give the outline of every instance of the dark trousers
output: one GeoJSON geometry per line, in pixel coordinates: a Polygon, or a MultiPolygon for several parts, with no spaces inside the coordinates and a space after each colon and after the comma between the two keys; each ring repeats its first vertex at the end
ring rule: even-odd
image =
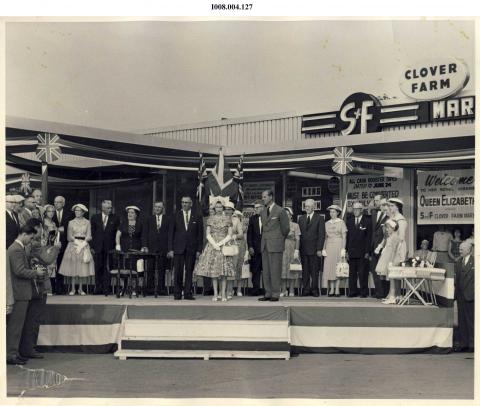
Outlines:
{"type": "Polygon", "coordinates": [[[270,298],[279,298],[280,294],[281,284],[281,276],[282,268],[283,252],[269,252],[265,250],[262,253],[263,279],[263,284],[265,291],[265,297],[270,298]]]}
{"type": "Polygon", "coordinates": [[[29,308],[30,301],[26,300],[16,300],[11,313],[8,318],[7,326],[6,330],[7,340],[7,359],[15,358],[19,354],[20,344],[21,340],[27,313],[29,308]]]}
{"type": "Polygon", "coordinates": [[[184,292],[184,296],[188,297],[192,295],[192,287],[193,271],[195,263],[196,258],[196,254],[185,253],[183,254],[174,254],[174,297],[181,297],[182,288],[184,292]],[[183,276],[184,274],[184,267],[185,269],[185,281],[183,276]]]}
{"type": "Polygon", "coordinates": [[[149,275],[147,283],[148,283],[148,286],[154,286],[154,281],[155,273],[153,272],[157,267],[158,283],[158,293],[166,293],[165,276],[166,271],[167,259],[166,254],[159,254],[156,260],[152,258],[148,260],[148,273],[149,275]]]}
{"type": "Polygon", "coordinates": [[[379,255],[374,254],[371,256],[370,265],[370,271],[372,274],[374,282],[375,288],[375,296],[378,298],[385,298],[387,293],[385,290],[385,280],[382,280],[376,272],[375,270],[379,259],[379,255]]]}
{"type": "Polygon", "coordinates": [[[40,294],[30,300],[25,320],[22,334],[19,349],[20,354],[26,356],[35,352],[35,347],[37,343],[39,332],[39,328],[44,316],[46,308],[47,294],[40,294]]]}
{"type": "Polygon", "coordinates": [[[59,253],[57,257],[57,270],[56,275],[53,281],[53,277],[52,279],[52,288],[52,292],[56,294],[62,294],[66,293],[65,288],[63,275],[59,274],[58,271],[60,268],[61,262],[62,262],[65,250],[65,247],[62,246],[62,248],[59,253]]]}
{"type": "Polygon", "coordinates": [[[101,251],[99,252],[95,252],[94,260],[95,268],[95,288],[96,292],[101,293],[109,293],[110,287],[110,271],[107,266],[108,262],[108,252],[101,251]]]}
{"type": "Polygon", "coordinates": [[[315,253],[314,255],[301,255],[302,271],[302,278],[303,294],[306,294],[318,292],[319,288],[319,258],[315,253]]]}
{"type": "Polygon", "coordinates": [[[252,293],[257,295],[260,294],[260,283],[262,272],[262,255],[261,253],[257,253],[255,252],[251,259],[250,266],[250,270],[252,274],[252,293]]]}
{"type": "Polygon", "coordinates": [[[474,348],[474,301],[467,301],[464,299],[463,292],[459,292],[457,295],[458,317],[459,345],[462,348],[474,348]]]}
{"type": "Polygon", "coordinates": [[[360,295],[368,295],[368,268],[366,263],[367,261],[363,258],[349,258],[349,294],[358,294],[357,281],[358,280],[360,287],[360,295]]]}

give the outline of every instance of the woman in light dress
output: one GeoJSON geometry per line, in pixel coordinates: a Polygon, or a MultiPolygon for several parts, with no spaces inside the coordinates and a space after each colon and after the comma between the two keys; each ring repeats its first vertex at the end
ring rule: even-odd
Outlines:
{"type": "Polygon", "coordinates": [[[324,257],[323,278],[322,276],[324,286],[328,286],[328,296],[340,297],[340,280],[336,276],[336,265],[341,259],[345,257],[345,252],[347,229],[345,222],[340,218],[338,217],[342,211],[338,205],[331,205],[326,209],[329,210],[330,218],[325,224],[325,238],[324,247],[322,253],[324,257]]]}
{"type": "MultiPolygon", "coordinates": [[[[389,219],[395,221],[399,227],[391,234],[398,240],[395,251],[393,255],[394,260],[391,265],[398,265],[406,259],[407,255],[406,235],[407,229],[407,222],[405,218],[402,214],[403,206],[403,201],[397,198],[392,198],[388,200],[389,219]]],[[[393,280],[390,284],[390,289],[387,297],[383,299],[383,303],[388,304],[394,304],[401,298],[399,297],[400,291],[400,285],[401,281],[397,280],[393,280]]]]}
{"type": "Polygon", "coordinates": [[[95,274],[93,257],[90,250],[89,242],[92,238],[91,233],[91,225],[89,220],[85,219],[84,215],[88,212],[87,207],[82,204],[77,204],[72,207],[75,215],[74,219],[69,221],[67,231],[67,237],[68,243],[60,266],[59,273],[67,277],[67,283],[71,284],[69,295],[73,296],[75,293],[75,283],[79,284],[78,293],[82,296],[86,294],[83,290],[83,284],[88,285],[89,281],[95,274]]]}
{"type": "Polygon", "coordinates": [[[456,228],[453,233],[453,237],[449,242],[448,255],[450,259],[451,260],[449,261],[454,263],[461,257],[460,254],[459,248],[462,241],[462,232],[460,229],[456,228]]]}
{"type": "Polygon", "coordinates": [[[242,278],[242,271],[243,265],[245,261],[245,256],[247,252],[247,237],[246,235],[248,227],[248,218],[244,217],[243,213],[239,210],[235,210],[232,216],[233,232],[233,237],[239,248],[239,255],[234,257],[234,261],[236,281],[237,286],[236,295],[240,297],[243,296],[242,289],[244,290],[247,286],[248,282],[248,279],[242,278]]]}
{"type": "MultiPolygon", "coordinates": [[[[232,221],[232,242],[230,243],[237,246],[239,250],[239,254],[233,257],[234,275],[227,278],[227,297],[230,301],[234,293],[233,289],[235,282],[241,281],[241,274],[246,248],[246,241],[243,227],[242,218],[235,213],[235,205],[229,201],[225,203],[225,215],[232,221]]],[[[242,296],[240,289],[237,289],[237,296],[240,290],[240,296],[242,296]]]]}
{"type": "Polygon", "coordinates": [[[295,260],[299,260],[300,230],[299,224],[293,221],[293,210],[289,207],[284,208],[287,212],[290,222],[290,230],[285,241],[285,249],[283,253],[282,264],[282,286],[280,296],[283,297],[289,296],[293,298],[294,294],[295,285],[299,278],[301,272],[290,271],[290,264],[295,260]]]}
{"type": "Polygon", "coordinates": [[[207,243],[202,253],[197,260],[194,271],[194,275],[212,278],[212,283],[214,291],[213,302],[218,300],[227,301],[227,278],[232,277],[235,273],[233,260],[233,256],[225,256],[222,251],[222,247],[231,241],[233,232],[232,227],[232,220],[224,214],[223,200],[220,200],[215,203],[215,215],[207,217],[207,224],[206,235],[207,243]],[[219,296],[219,280],[220,282],[220,290],[221,294],[219,296]]]}

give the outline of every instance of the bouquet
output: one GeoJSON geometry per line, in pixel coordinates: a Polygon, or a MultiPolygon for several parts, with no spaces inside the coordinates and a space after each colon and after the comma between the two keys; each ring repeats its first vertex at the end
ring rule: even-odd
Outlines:
{"type": "Polygon", "coordinates": [[[428,268],[433,267],[433,263],[432,265],[428,260],[422,260],[420,257],[416,256],[417,257],[412,257],[401,263],[402,268],[403,267],[424,268],[428,268]]]}

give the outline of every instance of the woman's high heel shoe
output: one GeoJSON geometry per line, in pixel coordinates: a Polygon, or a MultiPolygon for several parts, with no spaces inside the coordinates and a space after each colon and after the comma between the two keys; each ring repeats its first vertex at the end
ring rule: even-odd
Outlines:
{"type": "Polygon", "coordinates": [[[71,296],[75,295],[75,291],[70,291],[69,294],[71,296]]]}

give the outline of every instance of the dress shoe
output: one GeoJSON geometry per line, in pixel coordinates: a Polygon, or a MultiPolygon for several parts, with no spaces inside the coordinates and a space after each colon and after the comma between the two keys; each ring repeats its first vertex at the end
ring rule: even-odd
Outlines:
{"type": "Polygon", "coordinates": [[[355,293],[353,294],[348,294],[349,299],[350,298],[356,297],[359,295],[355,293]]]}
{"type": "Polygon", "coordinates": [[[25,356],[18,354],[16,358],[21,361],[27,362],[29,358],[25,356]]]}
{"type": "Polygon", "coordinates": [[[361,294],[360,297],[363,298],[367,298],[368,296],[369,295],[361,294]]]}
{"type": "Polygon", "coordinates": [[[333,293],[328,293],[328,297],[332,297],[336,294],[333,293]]]}
{"type": "Polygon", "coordinates": [[[167,292],[168,291],[162,290],[159,292],[158,291],[158,295],[161,296],[166,296],[168,295],[167,292]]]}
{"type": "Polygon", "coordinates": [[[272,299],[268,297],[262,297],[257,300],[259,301],[271,301],[272,299]]]}
{"type": "Polygon", "coordinates": [[[10,365],[25,365],[26,363],[26,361],[21,360],[17,357],[15,358],[7,358],[7,364],[10,365]]]}
{"type": "Polygon", "coordinates": [[[260,292],[258,291],[251,291],[249,294],[249,296],[260,296],[260,292]]]}
{"type": "Polygon", "coordinates": [[[270,301],[273,302],[278,302],[279,300],[279,298],[270,298],[270,301]]]}
{"type": "Polygon", "coordinates": [[[25,355],[24,359],[26,356],[27,360],[28,358],[33,359],[43,359],[44,357],[43,355],[37,352],[33,352],[33,353],[26,355],[25,355]]]}
{"type": "Polygon", "coordinates": [[[180,296],[174,296],[174,300],[180,300],[183,298],[180,296]]]}
{"type": "Polygon", "coordinates": [[[186,296],[184,296],[184,300],[195,300],[195,297],[194,297],[190,295],[186,296]]]}
{"type": "Polygon", "coordinates": [[[301,295],[303,297],[311,296],[310,295],[310,291],[303,291],[301,295]]]}
{"type": "Polygon", "coordinates": [[[318,291],[315,291],[311,293],[311,296],[315,297],[319,297],[320,295],[318,291]]]}
{"type": "Polygon", "coordinates": [[[334,295],[336,297],[340,297],[341,296],[340,293],[338,293],[334,295]]]}

